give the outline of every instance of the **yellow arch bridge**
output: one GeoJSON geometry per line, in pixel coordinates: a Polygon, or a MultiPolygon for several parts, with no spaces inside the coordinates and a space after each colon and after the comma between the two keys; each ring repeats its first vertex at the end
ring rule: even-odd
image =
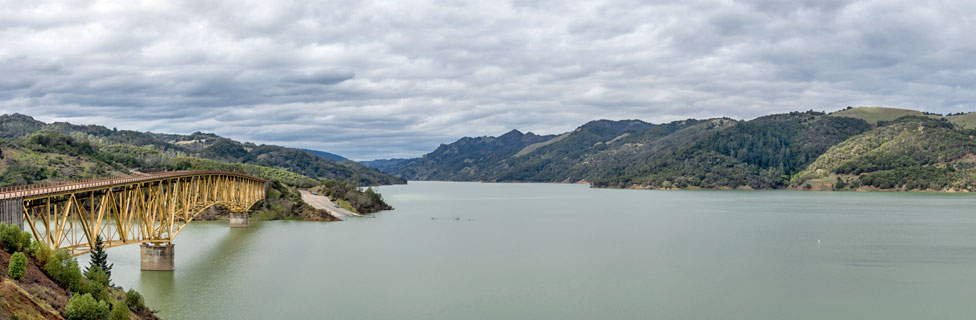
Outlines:
{"type": "Polygon", "coordinates": [[[107,248],[131,244],[141,244],[141,270],[173,270],[173,239],[198,215],[207,208],[220,205],[231,212],[230,227],[247,227],[247,211],[266,197],[270,181],[236,172],[220,171],[173,171],[129,176],[0,188],[0,220],[10,225],[23,226],[25,222],[36,240],[54,249],[68,249],[75,256],[93,251],[96,235],[101,235],[107,248]]]}

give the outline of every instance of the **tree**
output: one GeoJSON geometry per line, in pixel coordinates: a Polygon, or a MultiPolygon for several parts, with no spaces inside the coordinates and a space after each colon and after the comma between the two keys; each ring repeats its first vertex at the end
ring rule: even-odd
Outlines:
{"type": "Polygon", "coordinates": [[[121,302],[115,302],[111,311],[110,319],[115,320],[130,320],[130,312],[128,308],[121,302]]]}
{"type": "Polygon", "coordinates": [[[66,319],[73,320],[99,320],[108,318],[110,314],[110,310],[108,304],[104,301],[98,301],[90,294],[78,295],[80,294],[75,294],[69,301],[65,311],[66,319]]]}
{"type": "Polygon", "coordinates": [[[88,274],[89,270],[93,267],[99,267],[107,276],[110,282],[111,276],[111,269],[115,264],[108,264],[107,259],[107,254],[104,250],[104,245],[102,235],[97,235],[95,243],[95,247],[91,254],[90,264],[86,268],[85,273],[88,274]]]}
{"type": "Polygon", "coordinates": [[[24,254],[20,252],[12,254],[8,268],[8,276],[16,280],[20,280],[25,274],[26,262],[26,258],[24,254]]]}
{"type": "Polygon", "coordinates": [[[137,311],[141,310],[145,307],[144,300],[140,293],[139,293],[133,289],[129,289],[126,294],[125,302],[129,309],[137,311]]]}
{"type": "Polygon", "coordinates": [[[16,252],[21,250],[21,233],[19,229],[14,226],[8,226],[4,225],[0,231],[0,244],[2,244],[7,252],[10,253],[16,252]]]}

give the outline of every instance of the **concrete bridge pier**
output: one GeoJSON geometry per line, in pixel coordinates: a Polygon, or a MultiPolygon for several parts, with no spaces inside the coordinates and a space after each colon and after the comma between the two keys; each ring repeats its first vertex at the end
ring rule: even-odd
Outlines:
{"type": "Polygon", "coordinates": [[[174,245],[171,243],[155,244],[145,243],[141,245],[140,253],[141,252],[140,266],[142,271],[171,271],[175,270],[174,263],[174,245]]]}
{"type": "Polygon", "coordinates": [[[248,227],[248,218],[247,213],[237,213],[231,212],[229,216],[229,223],[232,228],[248,227]]]}

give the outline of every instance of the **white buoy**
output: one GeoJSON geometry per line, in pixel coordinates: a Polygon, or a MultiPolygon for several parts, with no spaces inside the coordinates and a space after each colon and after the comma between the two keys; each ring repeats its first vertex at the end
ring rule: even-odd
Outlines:
{"type": "Polygon", "coordinates": [[[819,240],[818,238],[818,244],[822,243],[821,242],[820,238],[819,240]]]}

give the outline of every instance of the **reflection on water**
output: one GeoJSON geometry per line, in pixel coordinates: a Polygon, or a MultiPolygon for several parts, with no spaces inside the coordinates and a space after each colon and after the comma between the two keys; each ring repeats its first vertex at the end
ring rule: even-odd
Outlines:
{"type": "Polygon", "coordinates": [[[252,222],[248,229],[230,229],[225,222],[194,222],[176,240],[176,272],[139,272],[138,245],[109,249],[116,284],[137,288],[163,317],[177,319],[331,318],[344,319],[489,319],[505,318],[570,319],[706,318],[711,319],[865,319],[969,318],[976,310],[970,298],[976,295],[976,197],[970,195],[759,191],[716,191],[674,192],[590,189],[580,185],[445,183],[412,183],[406,186],[383,186],[383,195],[397,210],[378,214],[376,219],[351,218],[344,222],[252,222]]]}

